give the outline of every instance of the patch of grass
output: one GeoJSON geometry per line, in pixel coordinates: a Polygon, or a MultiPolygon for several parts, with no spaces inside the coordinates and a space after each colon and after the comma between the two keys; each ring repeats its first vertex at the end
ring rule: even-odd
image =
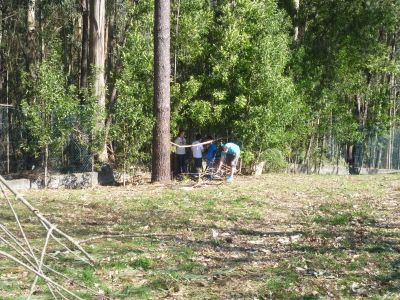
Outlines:
{"type": "Polygon", "coordinates": [[[180,271],[189,272],[191,273],[196,271],[200,272],[204,269],[202,265],[196,262],[187,262],[179,265],[179,269],[180,271]]]}
{"type": "Polygon", "coordinates": [[[128,285],[123,288],[119,293],[115,294],[115,298],[122,299],[149,299],[151,294],[151,289],[147,286],[136,286],[128,285]]]}
{"type": "Polygon", "coordinates": [[[251,196],[249,195],[242,195],[240,196],[235,198],[230,201],[231,204],[236,205],[242,207],[243,207],[243,205],[251,201],[251,196]]]}
{"type": "Polygon", "coordinates": [[[210,200],[204,204],[204,208],[203,208],[205,213],[210,213],[214,211],[217,205],[216,206],[216,201],[212,200],[210,200]]]}
{"type": "Polygon", "coordinates": [[[118,260],[119,261],[113,261],[104,265],[105,268],[110,269],[116,269],[121,270],[125,269],[130,265],[127,262],[118,260]]]}
{"type": "Polygon", "coordinates": [[[95,269],[92,267],[85,267],[81,272],[80,277],[85,284],[89,286],[93,286],[97,280],[96,277],[95,273],[95,269]]]}
{"type": "Polygon", "coordinates": [[[360,283],[364,282],[365,278],[366,277],[361,274],[349,273],[350,274],[346,274],[339,279],[338,282],[338,286],[340,286],[343,294],[347,296],[351,294],[351,287],[353,283],[360,283]]]}
{"type": "Polygon", "coordinates": [[[0,290],[4,292],[7,291],[12,291],[16,288],[17,284],[11,281],[10,282],[8,281],[0,281],[0,290]]]}
{"type": "Polygon", "coordinates": [[[194,255],[194,251],[189,247],[184,247],[177,249],[177,256],[181,257],[182,258],[187,260],[193,257],[194,255]]]}
{"type": "Polygon", "coordinates": [[[262,213],[259,211],[254,210],[250,210],[247,214],[246,212],[246,218],[258,221],[261,220],[262,220],[262,213]]]}
{"type": "Polygon", "coordinates": [[[230,213],[230,214],[227,215],[226,218],[228,221],[234,221],[232,222],[240,220],[240,216],[239,215],[230,213]]]}
{"type": "Polygon", "coordinates": [[[342,212],[344,213],[340,213],[331,215],[319,215],[314,217],[312,221],[318,224],[329,225],[337,226],[338,225],[348,225],[353,218],[352,214],[348,212],[342,212]]]}
{"type": "Polygon", "coordinates": [[[294,299],[296,296],[296,292],[294,291],[295,285],[297,282],[297,277],[287,276],[273,276],[272,278],[268,279],[261,291],[261,294],[268,296],[273,299],[294,299]]]}
{"type": "Polygon", "coordinates": [[[143,270],[147,270],[151,268],[153,264],[153,263],[152,259],[145,256],[141,256],[139,257],[131,263],[131,266],[135,268],[142,268],[143,270]]]}
{"type": "Polygon", "coordinates": [[[346,266],[347,269],[353,271],[355,271],[360,270],[367,266],[370,259],[370,258],[365,255],[361,255],[352,259],[346,266]]]}
{"type": "Polygon", "coordinates": [[[262,293],[266,294],[275,299],[291,299],[296,295],[293,291],[296,285],[300,282],[300,278],[299,274],[294,271],[292,266],[301,263],[295,260],[291,260],[289,261],[285,261],[280,263],[276,266],[269,270],[269,277],[264,285],[261,289],[262,293]]]}
{"type": "Polygon", "coordinates": [[[158,290],[171,290],[175,292],[179,291],[180,287],[179,286],[179,277],[176,272],[163,272],[165,273],[155,274],[150,278],[148,285],[151,289],[158,290]]]}
{"type": "Polygon", "coordinates": [[[356,222],[364,224],[374,224],[375,221],[370,212],[365,209],[355,208],[353,204],[349,203],[325,203],[317,207],[315,214],[311,217],[311,221],[317,224],[323,225],[340,226],[346,226],[353,222],[356,222]]]}
{"type": "MultiPolygon", "coordinates": [[[[100,264],[89,268],[73,256],[60,250],[58,245],[50,245],[52,255],[57,252],[56,259],[45,259],[49,266],[61,272],[77,284],[69,287],[85,299],[92,299],[90,295],[84,295],[78,283],[102,289],[113,299],[161,299],[165,298],[200,299],[286,299],[291,300],[310,299],[354,299],[360,296],[352,291],[352,284],[356,283],[367,290],[369,299],[397,299],[399,294],[399,232],[394,225],[400,222],[391,187],[398,186],[400,177],[364,176],[353,177],[339,176],[311,176],[274,174],[257,177],[238,177],[235,186],[222,184],[184,191],[177,187],[147,185],[124,188],[112,187],[73,191],[33,191],[26,197],[33,201],[40,211],[78,240],[85,240],[95,235],[124,233],[133,237],[95,239],[82,245],[100,264]],[[221,234],[215,241],[209,236],[212,228],[221,234]],[[301,233],[300,238],[280,239],[295,233],[301,233]],[[231,243],[222,236],[226,232],[232,237],[231,243]]],[[[17,299],[28,293],[33,275],[22,276],[19,268],[6,260],[0,258],[0,299],[17,299]]],[[[41,249],[45,236],[25,213],[21,218],[34,247],[41,249]]],[[[14,228],[8,214],[2,211],[7,228],[14,228]]],[[[37,299],[45,299],[49,294],[44,291],[36,295],[37,299]]]]}
{"type": "Polygon", "coordinates": [[[191,225],[191,220],[187,217],[180,217],[182,218],[178,218],[176,221],[176,223],[182,225],[187,226],[191,225]]]}
{"type": "Polygon", "coordinates": [[[394,251],[393,246],[393,245],[386,243],[383,241],[379,242],[381,243],[371,243],[367,244],[365,250],[371,253],[379,253],[392,252],[394,251]]]}
{"type": "Polygon", "coordinates": [[[342,269],[343,267],[343,263],[341,263],[338,257],[334,255],[326,256],[328,255],[318,255],[318,254],[313,257],[313,264],[315,264],[315,267],[319,269],[327,270],[332,271],[338,271],[342,269]]]}

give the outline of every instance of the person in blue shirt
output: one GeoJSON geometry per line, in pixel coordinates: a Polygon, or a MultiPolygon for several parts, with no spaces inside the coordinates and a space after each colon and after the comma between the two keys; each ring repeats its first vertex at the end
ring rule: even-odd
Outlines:
{"type": "Polygon", "coordinates": [[[233,176],[236,169],[236,166],[240,157],[240,147],[237,145],[233,143],[228,143],[224,145],[222,145],[222,150],[221,157],[217,171],[217,173],[220,172],[222,165],[223,165],[225,161],[227,165],[231,167],[231,168],[230,177],[229,175],[227,179],[228,183],[233,181],[233,176]]]}
{"type": "Polygon", "coordinates": [[[209,136],[208,135],[207,140],[212,142],[208,145],[207,152],[207,169],[210,179],[212,179],[212,171],[214,167],[215,159],[217,150],[217,146],[215,142],[212,137],[213,136],[209,136]]]}

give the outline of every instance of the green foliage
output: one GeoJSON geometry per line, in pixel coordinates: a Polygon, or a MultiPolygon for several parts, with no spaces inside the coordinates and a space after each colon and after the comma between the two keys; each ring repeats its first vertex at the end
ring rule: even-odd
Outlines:
{"type": "Polygon", "coordinates": [[[151,289],[145,286],[135,286],[129,285],[125,287],[124,287],[121,292],[117,294],[118,297],[122,299],[127,299],[131,298],[138,299],[150,299],[150,295],[151,289]]]}
{"type": "Polygon", "coordinates": [[[214,125],[214,119],[212,115],[214,108],[204,96],[203,90],[207,75],[208,66],[206,60],[209,54],[210,40],[209,32],[213,17],[210,4],[205,1],[199,0],[172,1],[171,32],[171,56],[173,81],[171,85],[171,129],[174,134],[181,128],[186,128],[190,123],[198,132],[199,129],[214,125]]]}
{"type": "Polygon", "coordinates": [[[97,280],[96,277],[95,271],[97,271],[92,267],[85,267],[82,271],[80,275],[81,278],[84,283],[90,286],[93,286],[97,280]]]}
{"type": "Polygon", "coordinates": [[[153,47],[151,33],[153,23],[150,3],[141,3],[131,8],[134,19],[133,30],[128,34],[126,46],[122,51],[123,61],[123,70],[120,77],[117,81],[118,96],[118,100],[112,112],[113,120],[113,124],[111,130],[112,137],[116,144],[117,162],[119,165],[137,163],[149,160],[149,151],[151,135],[151,130],[153,126],[152,109],[152,99],[153,95],[152,86],[152,72],[153,62],[152,51],[153,47]]]}
{"type": "Polygon", "coordinates": [[[274,148],[270,149],[269,149],[264,152],[261,159],[266,162],[265,166],[265,170],[268,172],[280,172],[287,168],[287,163],[286,158],[284,154],[281,150],[274,148]]]}
{"type": "MultiPolygon", "coordinates": [[[[254,0],[218,1],[182,0],[171,2],[171,132],[174,136],[179,128],[186,128],[188,133],[199,132],[237,140],[244,151],[242,157],[247,164],[272,154],[279,170],[282,160],[290,158],[300,162],[323,162],[334,159],[326,148],[360,143],[372,137],[385,135],[389,128],[398,125],[398,97],[391,85],[395,84],[399,75],[398,32],[400,25],[400,4],[393,0],[371,1],[340,1],[308,0],[300,1],[300,9],[297,14],[292,1],[254,0]],[[293,41],[294,25],[299,29],[298,41],[293,41]]],[[[90,133],[91,151],[96,151],[104,140],[106,132],[96,132],[96,122],[103,116],[112,118],[110,137],[118,166],[145,163],[150,159],[151,130],[154,122],[152,115],[153,89],[153,1],[108,1],[106,6],[109,28],[106,73],[108,88],[116,84],[117,89],[116,100],[110,101],[106,111],[100,111],[93,96],[81,89],[80,98],[84,105],[76,113],[77,102],[73,86],[80,86],[82,31],[77,22],[82,12],[73,0],[40,3],[41,26],[36,28],[33,44],[36,61],[32,64],[28,61],[27,48],[19,41],[26,41],[26,7],[14,1],[5,0],[2,9],[3,22],[0,49],[6,71],[0,81],[7,82],[8,89],[2,89],[0,96],[6,96],[18,105],[23,97],[22,105],[32,137],[28,147],[35,152],[47,145],[61,145],[72,127],[61,121],[73,118],[80,131],[90,133]],[[30,74],[21,75],[28,65],[30,74]]]]}
{"type": "Polygon", "coordinates": [[[224,95],[213,99],[216,105],[223,107],[220,118],[224,127],[239,137],[242,141],[244,148],[255,153],[259,153],[271,146],[276,147],[282,146],[287,140],[288,127],[293,124],[293,117],[298,110],[298,106],[293,83],[290,77],[286,76],[284,71],[290,57],[289,50],[290,38],[287,31],[288,25],[284,13],[277,8],[275,1],[238,1],[234,7],[228,1],[221,6],[221,11],[214,29],[214,35],[218,37],[211,51],[212,78],[214,89],[213,95],[224,95]]]}
{"type": "Polygon", "coordinates": [[[256,157],[254,153],[251,151],[243,150],[245,151],[241,151],[241,158],[242,162],[246,165],[251,165],[256,161],[256,157]]]}
{"type": "MultiPolygon", "coordinates": [[[[399,6],[390,1],[377,2],[360,0],[348,2],[321,1],[303,1],[298,21],[301,26],[307,23],[304,34],[300,43],[293,53],[292,70],[300,93],[303,97],[302,101],[308,108],[307,137],[314,136],[333,135],[339,144],[353,144],[363,140],[372,133],[383,133],[390,125],[391,120],[388,116],[390,101],[390,85],[383,79],[397,74],[398,57],[392,53],[393,34],[399,27],[399,6]]],[[[317,156],[319,151],[314,151],[317,156]]]]}
{"type": "Polygon", "coordinates": [[[142,257],[138,257],[133,263],[132,266],[136,268],[141,268],[145,270],[146,270],[150,269],[153,264],[153,261],[149,258],[144,256],[140,256],[142,257]]]}
{"type": "Polygon", "coordinates": [[[78,101],[76,95],[76,88],[72,85],[68,86],[63,73],[62,67],[59,63],[60,59],[59,51],[55,43],[51,49],[48,58],[38,66],[37,78],[35,82],[25,77],[24,86],[29,93],[27,98],[22,101],[22,109],[26,119],[26,125],[33,139],[25,146],[37,154],[39,150],[49,146],[59,149],[63,146],[66,140],[73,129],[72,125],[78,108],[78,101]]]}

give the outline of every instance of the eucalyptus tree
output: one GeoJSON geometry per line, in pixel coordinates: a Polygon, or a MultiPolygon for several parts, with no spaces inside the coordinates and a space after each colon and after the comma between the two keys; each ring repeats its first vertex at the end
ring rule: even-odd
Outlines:
{"type": "Polygon", "coordinates": [[[81,38],[80,65],[80,80],[79,85],[80,89],[85,89],[88,87],[89,65],[89,26],[90,22],[89,9],[89,0],[83,0],[80,2],[81,8],[81,34],[80,32],[81,38]]]}
{"type": "Polygon", "coordinates": [[[301,119],[299,98],[297,97],[291,77],[286,75],[285,71],[290,58],[290,51],[289,46],[291,42],[290,25],[284,12],[278,8],[276,2],[267,0],[257,1],[226,1],[218,2],[213,31],[214,42],[210,50],[210,61],[212,68],[209,84],[211,88],[209,92],[216,113],[215,118],[219,119],[224,127],[241,141],[243,148],[252,152],[260,159],[267,149],[274,148],[286,151],[296,124],[294,118],[301,119]]]}
{"type": "Polygon", "coordinates": [[[386,37],[393,35],[399,29],[399,4],[395,1],[388,0],[382,1],[315,1],[303,0],[300,12],[300,22],[306,29],[304,36],[299,47],[294,54],[294,64],[292,69],[301,92],[304,96],[304,102],[309,108],[309,138],[307,156],[323,151],[328,136],[334,136],[338,143],[348,145],[349,153],[348,159],[352,167],[360,166],[362,155],[362,143],[368,135],[377,133],[381,134],[388,128],[389,98],[389,85],[386,78],[389,73],[396,72],[395,60],[390,60],[391,49],[386,37]]]}
{"type": "Polygon", "coordinates": [[[37,24],[36,19],[36,0],[28,0],[27,13],[27,63],[28,69],[30,72],[34,72],[32,69],[32,65],[35,65],[37,55],[36,38],[37,24]]]}
{"type": "Polygon", "coordinates": [[[107,162],[108,158],[106,142],[105,129],[106,101],[105,63],[106,47],[105,38],[106,18],[105,20],[106,13],[105,8],[106,10],[105,0],[90,0],[90,35],[89,56],[90,66],[92,73],[93,81],[93,93],[97,100],[98,108],[96,119],[95,138],[103,140],[102,141],[97,152],[97,159],[101,162],[107,162]]]}
{"type": "Polygon", "coordinates": [[[154,24],[153,2],[141,2],[127,7],[128,11],[130,28],[126,33],[124,40],[120,49],[120,61],[116,61],[117,67],[120,71],[116,75],[115,91],[117,91],[117,95],[115,100],[110,99],[112,105],[109,113],[112,118],[111,135],[116,167],[123,167],[124,171],[136,165],[151,162],[151,143],[152,129],[154,125],[152,106],[153,92],[153,39],[152,35],[154,24]]]}

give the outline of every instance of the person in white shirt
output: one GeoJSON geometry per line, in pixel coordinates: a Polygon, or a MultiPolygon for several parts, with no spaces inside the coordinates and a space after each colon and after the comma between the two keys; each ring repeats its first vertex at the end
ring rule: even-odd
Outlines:
{"type": "MultiPolygon", "coordinates": [[[[186,159],[186,149],[187,148],[183,147],[176,146],[176,150],[177,168],[178,168],[177,173],[178,175],[187,172],[186,159]]],[[[185,132],[184,130],[180,130],[179,134],[175,141],[175,144],[180,145],[186,145],[185,132]]]]}
{"type": "Polygon", "coordinates": [[[194,141],[193,142],[191,147],[194,160],[195,174],[196,172],[195,177],[199,178],[199,175],[202,170],[202,153],[204,150],[204,148],[202,144],[201,143],[201,135],[199,134],[196,135],[196,140],[194,141]]]}

